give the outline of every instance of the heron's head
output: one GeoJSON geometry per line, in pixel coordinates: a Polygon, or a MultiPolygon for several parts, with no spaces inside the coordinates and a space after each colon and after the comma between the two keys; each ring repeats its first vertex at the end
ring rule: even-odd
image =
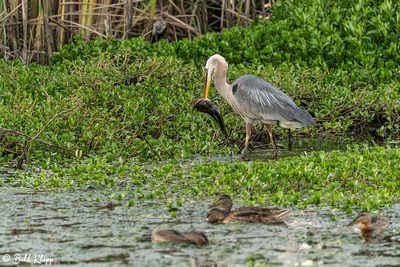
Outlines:
{"type": "Polygon", "coordinates": [[[206,75],[204,93],[204,98],[208,98],[210,85],[212,80],[214,79],[215,70],[223,68],[227,69],[228,65],[225,59],[225,58],[218,54],[215,54],[208,59],[204,68],[206,75]]]}
{"type": "Polygon", "coordinates": [[[365,229],[367,229],[371,223],[371,217],[367,212],[363,212],[359,214],[348,226],[355,225],[362,230],[365,229]]]}

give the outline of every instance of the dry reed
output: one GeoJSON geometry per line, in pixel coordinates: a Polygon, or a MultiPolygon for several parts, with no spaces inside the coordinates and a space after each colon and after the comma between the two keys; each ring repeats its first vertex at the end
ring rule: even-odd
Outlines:
{"type": "Polygon", "coordinates": [[[234,26],[245,25],[258,16],[267,16],[266,11],[272,4],[273,0],[221,0],[149,0],[83,0],[79,1],[63,0],[0,0],[0,52],[4,59],[21,58],[24,62],[28,63],[34,60],[41,63],[46,63],[51,55],[61,46],[71,41],[72,35],[81,34],[86,41],[99,36],[105,38],[129,38],[137,36],[145,36],[148,40],[156,41],[162,38],[170,40],[176,40],[182,38],[192,38],[209,31],[217,31],[234,26]]]}

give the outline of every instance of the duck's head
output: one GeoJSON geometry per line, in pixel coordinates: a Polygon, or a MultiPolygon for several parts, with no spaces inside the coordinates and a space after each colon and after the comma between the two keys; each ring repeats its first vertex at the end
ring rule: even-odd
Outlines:
{"type": "Polygon", "coordinates": [[[209,241],[208,240],[207,236],[202,232],[192,231],[185,234],[186,238],[190,240],[195,244],[199,246],[203,245],[207,245],[209,241]]]}
{"type": "Polygon", "coordinates": [[[356,225],[359,229],[364,230],[369,230],[367,229],[371,228],[371,218],[370,214],[366,212],[363,212],[359,214],[353,221],[348,224],[348,226],[356,225]]]}
{"type": "Polygon", "coordinates": [[[208,208],[213,209],[218,209],[224,211],[230,212],[232,208],[232,201],[230,197],[231,196],[225,195],[221,195],[219,199],[213,204],[208,208]]]}

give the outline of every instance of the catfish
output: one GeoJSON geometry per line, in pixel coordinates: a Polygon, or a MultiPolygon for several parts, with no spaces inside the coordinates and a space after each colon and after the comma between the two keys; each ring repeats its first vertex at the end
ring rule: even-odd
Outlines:
{"type": "Polygon", "coordinates": [[[225,137],[227,136],[223,118],[218,106],[213,103],[212,101],[207,98],[200,98],[193,101],[194,108],[203,113],[209,114],[218,124],[225,137]]]}

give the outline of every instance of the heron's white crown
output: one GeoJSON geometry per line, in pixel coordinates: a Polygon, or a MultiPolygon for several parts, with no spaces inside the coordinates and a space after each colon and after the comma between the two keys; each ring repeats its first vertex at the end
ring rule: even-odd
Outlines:
{"type": "Polygon", "coordinates": [[[218,66],[218,69],[226,67],[227,69],[228,65],[225,59],[225,58],[218,54],[216,54],[212,56],[207,60],[206,65],[204,68],[207,72],[208,75],[206,76],[210,79],[214,79],[214,72],[217,68],[218,66]]]}
{"type": "Polygon", "coordinates": [[[216,66],[220,64],[225,65],[227,66],[227,62],[226,62],[225,58],[218,54],[215,54],[208,59],[206,63],[205,69],[215,68],[216,66]]]}

